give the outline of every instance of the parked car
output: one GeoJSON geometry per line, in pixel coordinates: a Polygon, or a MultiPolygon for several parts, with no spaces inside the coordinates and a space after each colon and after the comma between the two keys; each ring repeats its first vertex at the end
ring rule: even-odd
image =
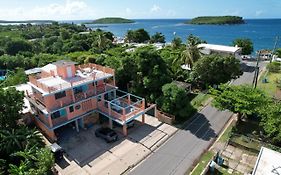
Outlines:
{"type": "Polygon", "coordinates": [[[50,147],[51,150],[54,155],[55,161],[58,162],[63,159],[63,155],[64,151],[62,148],[63,147],[60,147],[57,143],[53,143],[50,147]]]}
{"type": "Polygon", "coordinates": [[[110,143],[108,142],[113,142],[118,140],[118,136],[116,132],[113,130],[109,128],[102,128],[104,127],[96,129],[95,134],[96,138],[97,137],[103,138],[106,142],[110,143]]]}
{"type": "MultiPolygon", "coordinates": [[[[131,121],[127,123],[127,128],[129,128],[134,127],[135,123],[134,119],[133,121],[132,119],[131,121]]],[[[116,122],[113,122],[113,125],[118,127],[122,127],[122,125],[116,122]]]]}

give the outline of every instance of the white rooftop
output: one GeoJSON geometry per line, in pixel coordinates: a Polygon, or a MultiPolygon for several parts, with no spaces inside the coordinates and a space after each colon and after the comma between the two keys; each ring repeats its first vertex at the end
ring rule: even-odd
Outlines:
{"type": "Polygon", "coordinates": [[[41,68],[40,68],[36,67],[38,68],[29,69],[25,71],[25,74],[28,75],[32,74],[39,73],[41,72],[41,68]]]}
{"type": "Polygon", "coordinates": [[[200,44],[199,43],[198,48],[202,48],[202,50],[218,51],[225,52],[234,53],[241,49],[240,47],[228,46],[223,45],[207,44],[200,44]]]}
{"type": "Polygon", "coordinates": [[[281,174],[281,153],[280,153],[264,147],[262,147],[259,154],[255,167],[253,171],[252,175],[276,175],[281,174]]]}
{"type": "Polygon", "coordinates": [[[57,67],[53,64],[48,64],[46,65],[40,69],[46,72],[50,72],[51,70],[54,71],[55,71],[57,67]]]}

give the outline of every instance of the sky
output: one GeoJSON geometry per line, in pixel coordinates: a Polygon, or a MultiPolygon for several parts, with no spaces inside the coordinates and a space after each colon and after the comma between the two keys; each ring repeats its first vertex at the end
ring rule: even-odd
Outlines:
{"type": "Polygon", "coordinates": [[[197,0],[0,0],[0,20],[90,20],[105,17],[122,17],[132,19],[157,19],[180,18],[185,18],[183,19],[192,18],[198,16],[233,15],[237,15],[246,18],[281,18],[281,0],[207,0],[201,1],[197,0]]]}

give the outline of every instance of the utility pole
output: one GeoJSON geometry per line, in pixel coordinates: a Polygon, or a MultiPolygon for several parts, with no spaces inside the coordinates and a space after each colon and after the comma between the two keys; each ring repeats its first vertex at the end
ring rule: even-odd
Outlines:
{"type": "Polygon", "coordinates": [[[275,41],[274,47],[273,48],[271,57],[270,62],[271,64],[273,57],[273,56],[275,52],[279,39],[279,36],[276,36],[275,41]]]}
{"type": "Polygon", "coordinates": [[[255,89],[257,86],[258,79],[259,73],[259,65],[260,55],[260,51],[257,51],[257,60],[255,68],[254,78],[253,81],[252,85],[255,89]]]}

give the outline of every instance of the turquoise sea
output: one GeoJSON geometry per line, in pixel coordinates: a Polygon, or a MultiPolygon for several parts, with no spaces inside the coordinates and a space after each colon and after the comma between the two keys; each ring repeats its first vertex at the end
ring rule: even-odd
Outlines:
{"type": "MultiPolygon", "coordinates": [[[[245,20],[246,24],[236,25],[196,25],[182,24],[186,19],[150,19],[152,20],[144,19],[140,19],[136,21],[135,19],[136,23],[128,24],[116,24],[94,25],[86,25],[94,29],[99,28],[104,30],[111,31],[116,36],[120,37],[124,37],[126,30],[143,28],[149,32],[150,34],[154,34],[155,32],[159,32],[163,33],[166,37],[166,41],[169,42],[174,38],[174,33],[185,41],[189,34],[193,34],[208,42],[208,43],[215,44],[231,45],[232,41],[237,38],[250,38],[254,42],[254,46],[255,50],[264,49],[273,49],[276,36],[281,36],[281,19],[251,19],[245,20]]],[[[277,47],[281,47],[281,43],[279,42],[277,47]]],[[[81,21],[75,21],[75,23],[81,23],[81,21]]]]}

